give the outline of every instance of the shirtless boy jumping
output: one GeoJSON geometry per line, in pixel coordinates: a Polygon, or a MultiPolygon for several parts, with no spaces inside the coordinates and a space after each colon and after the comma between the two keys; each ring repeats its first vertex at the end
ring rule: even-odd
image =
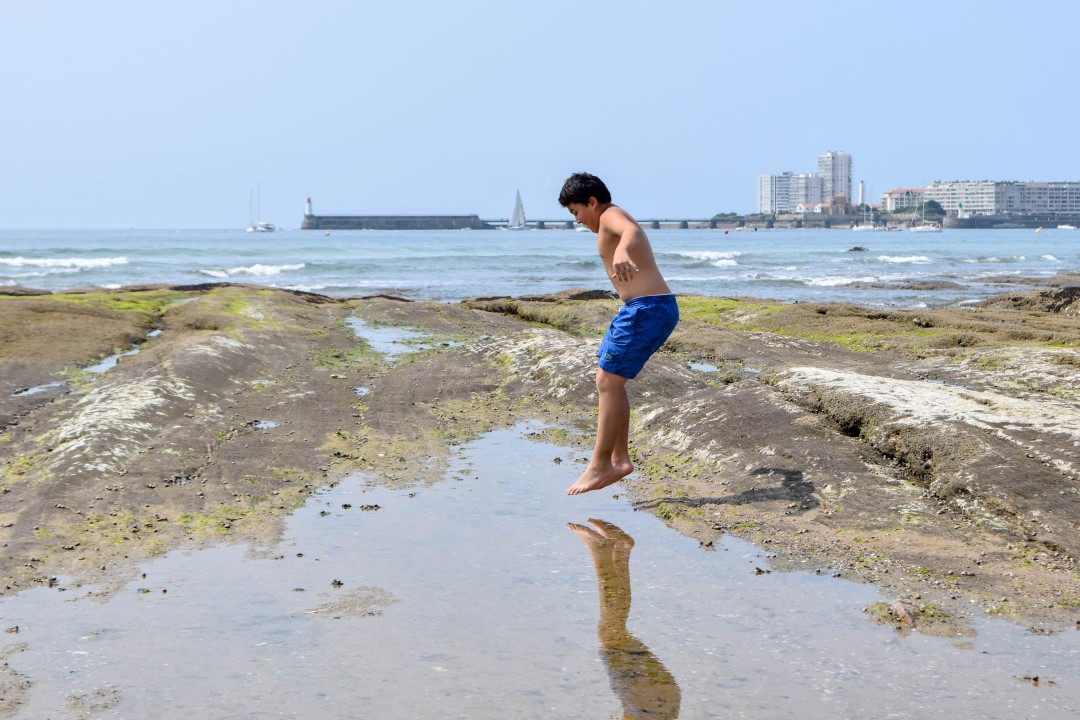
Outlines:
{"type": "Polygon", "coordinates": [[[625,385],[639,373],[651,355],[655,353],[672,332],[680,317],[675,298],[658,269],[647,235],[626,211],[612,203],[610,192],[598,177],[585,173],[575,173],[565,182],[558,200],[580,222],[598,235],[598,250],[609,278],[624,304],[612,321],[597,353],[599,364],[596,376],[598,396],[598,423],[596,443],[590,463],[580,477],[566,492],[574,495],[606,487],[629,475],[634,468],[629,455],[628,442],[630,407],[625,385]]]}

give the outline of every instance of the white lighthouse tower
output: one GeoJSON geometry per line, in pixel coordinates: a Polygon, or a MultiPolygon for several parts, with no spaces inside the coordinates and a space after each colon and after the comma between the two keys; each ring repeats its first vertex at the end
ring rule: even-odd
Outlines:
{"type": "Polygon", "coordinates": [[[309,217],[313,215],[312,208],[312,202],[310,196],[306,200],[304,213],[305,217],[309,217]]]}

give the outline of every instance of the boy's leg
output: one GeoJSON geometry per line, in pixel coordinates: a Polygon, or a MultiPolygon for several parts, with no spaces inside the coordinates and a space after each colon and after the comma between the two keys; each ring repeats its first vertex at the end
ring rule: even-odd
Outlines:
{"type": "Polygon", "coordinates": [[[593,454],[588,466],[579,478],[566,492],[571,495],[578,494],[606,487],[629,475],[634,469],[628,455],[629,402],[625,387],[627,378],[598,369],[596,379],[598,394],[598,419],[597,436],[593,454]]]}

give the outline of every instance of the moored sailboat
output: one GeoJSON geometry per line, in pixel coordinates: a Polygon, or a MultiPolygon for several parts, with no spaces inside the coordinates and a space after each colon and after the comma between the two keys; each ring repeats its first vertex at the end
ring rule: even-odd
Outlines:
{"type": "Polygon", "coordinates": [[[256,220],[253,218],[261,216],[261,184],[257,184],[254,203],[255,203],[255,212],[253,216],[252,211],[252,199],[249,193],[249,223],[246,232],[274,232],[276,228],[272,223],[262,220],[256,220]]]}
{"type": "Polygon", "coordinates": [[[942,232],[942,228],[939,224],[925,220],[925,204],[923,198],[920,198],[919,209],[920,219],[917,225],[913,214],[912,220],[908,228],[910,232],[923,233],[937,233],[942,232]]]}
{"type": "Polygon", "coordinates": [[[516,194],[515,204],[506,228],[510,230],[520,230],[527,229],[524,210],[519,189],[516,194]]]}

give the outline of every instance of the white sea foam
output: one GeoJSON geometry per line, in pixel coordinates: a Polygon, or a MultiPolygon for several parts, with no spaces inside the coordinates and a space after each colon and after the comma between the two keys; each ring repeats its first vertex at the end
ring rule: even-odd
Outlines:
{"type": "Polygon", "coordinates": [[[0,258],[0,265],[6,265],[16,267],[70,268],[79,269],[106,268],[115,265],[126,264],[130,261],[125,257],[101,258],[36,258],[17,257],[13,258],[0,258]]]}
{"type": "Polygon", "coordinates": [[[825,276],[817,278],[808,278],[802,281],[809,286],[830,287],[841,286],[857,282],[877,282],[879,278],[872,276],[859,277],[845,276],[825,276]]]}
{"type": "Polygon", "coordinates": [[[678,257],[707,262],[712,266],[721,267],[728,267],[738,265],[736,258],[744,254],[743,252],[735,251],[681,251],[672,253],[678,257]]]}
{"type": "Polygon", "coordinates": [[[306,263],[273,265],[258,263],[253,265],[236,267],[228,269],[206,268],[199,270],[200,273],[212,277],[224,279],[240,276],[247,276],[264,277],[276,275],[287,271],[303,269],[306,263]]]}
{"type": "Polygon", "coordinates": [[[929,263],[930,259],[926,256],[917,255],[907,256],[898,256],[880,255],[877,259],[883,262],[890,263],[901,263],[924,264],[929,263]]]}
{"type": "Polygon", "coordinates": [[[292,290],[303,292],[317,293],[333,286],[328,284],[296,285],[289,284],[287,285],[274,285],[274,287],[281,287],[292,290]]]}
{"type": "Polygon", "coordinates": [[[1059,261],[1058,258],[1053,255],[1049,254],[1045,254],[1040,257],[1043,259],[1056,262],[1059,261]]]}
{"type": "Polygon", "coordinates": [[[672,253],[675,255],[692,259],[699,260],[732,259],[744,254],[743,252],[737,251],[679,251],[672,253]]]}
{"type": "Polygon", "coordinates": [[[676,276],[664,276],[668,281],[675,282],[701,282],[705,281],[716,282],[735,282],[745,279],[741,276],[729,275],[705,276],[676,276]]]}
{"type": "Polygon", "coordinates": [[[1003,257],[993,256],[978,258],[966,259],[961,262],[968,263],[995,263],[1010,262],[1025,261],[1026,257],[1022,255],[1017,256],[1013,256],[1003,257]]]}
{"type": "Polygon", "coordinates": [[[230,276],[238,276],[242,275],[251,276],[267,276],[276,275],[286,271],[304,269],[305,263],[292,264],[272,265],[258,263],[253,265],[233,268],[227,271],[230,276]]]}
{"type": "Polygon", "coordinates": [[[17,278],[29,278],[46,277],[51,275],[70,274],[81,272],[79,268],[62,267],[47,270],[12,274],[8,277],[17,278]]]}

